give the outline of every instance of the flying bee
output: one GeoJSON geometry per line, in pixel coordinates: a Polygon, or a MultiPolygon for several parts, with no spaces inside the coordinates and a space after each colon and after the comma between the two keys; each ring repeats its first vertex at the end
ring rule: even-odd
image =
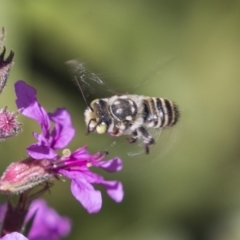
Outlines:
{"type": "Polygon", "coordinates": [[[84,100],[88,106],[84,113],[86,126],[87,126],[87,133],[95,132],[99,134],[107,133],[112,136],[117,137],[125,135],[129,136],[127,139],[129,143],[134,143],[139,140],[144,144],[146,154],[149,154],[149,147],[155,143],[154,137],[149,133],[148,129],[165,129],[176,124],[179,118],[179,111],[177,106],[170,100],[164,98],[154,97],[150,97],[138,95],[125,94],[121,95],[114,95],[108,98],[95,99],[89,105],[86,100],[83,86],[90,85],[91,81],[105,86],[103,82],[98,77],[98,76],[92,73],[88,73],[83,67],[83,65],[71,60],[70,64],[74,64],[77,69],[75,76],[75,79],[82,93],[84,100]],[[90,82],[87,82],[86,76],[90,78],[90,82]]]}

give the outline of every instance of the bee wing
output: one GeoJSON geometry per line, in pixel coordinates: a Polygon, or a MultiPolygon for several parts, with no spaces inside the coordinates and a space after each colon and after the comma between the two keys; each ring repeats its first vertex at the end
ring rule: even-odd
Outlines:
{"type": "Polygon", "coordinates": [[[108,86],[98,75],[90,71],[85,68],[84,63],[82,63],[76,60],[71,60],[66,62],[71,72],[71,74],[79,87],[81,91],[84,98],[93,98],[94,94],[98,93],[98,97],[99,95],[99,91],[108,92],[108,94],[113,94],[114,91],[110,88],[108,86]]]}

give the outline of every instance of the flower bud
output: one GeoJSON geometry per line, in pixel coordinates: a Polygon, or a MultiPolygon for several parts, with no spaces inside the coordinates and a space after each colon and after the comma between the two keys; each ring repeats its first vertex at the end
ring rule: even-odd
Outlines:
{"type": "Polygon", "coordinates": [[[12,67],[13,63],[14,52],[12,51],[11,50],[9,56],[5,59],[4,59],[6,51],[6,49],[7,48],[3,47],[3,50],[1,54],[0,55],[0,93],[1,93],[6,84],[10,71],[11,67],[12,67]]]}
{"type": "Polygon", "coordinates": [[[10,137],[15,136],[20,132],[22,131],[22,124],[17,121],[17,116],[18,112],[9,112],[7,109],[7,107],[3,107],[5,108],[0,109],[0,140],[3,140],[10,137]]]}
{"type": "Polygon", "coordinates": [[[37,160],[30,158],[28,158],[24,160],[19,162],[12,163],[5,171],[3,175],[0,179],[0,192],[6,194],[19,194],[24,192],[29,189],[33,188],[35,186],[52,179],[55,176],[47,169],[49,169],[50,161],[48,160],[37,160]]]}

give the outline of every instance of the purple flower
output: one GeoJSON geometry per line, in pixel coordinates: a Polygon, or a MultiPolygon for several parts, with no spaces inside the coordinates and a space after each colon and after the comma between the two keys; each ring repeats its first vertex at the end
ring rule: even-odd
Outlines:
{"type": "MultiPolygon", "coordinates": [[[[30,206],[24,221],[23,225],[27,225],[28,223],[32,221],[30,230],[27,234],[29,240],[40,240],[44,239],[53,240],[57,240],[67,236],[70,232],[71,228],[71,222],[69,218],[60,216],[55,210],[49,207],[45,201],[41,199],[37,199],[32,202],[30,206]]],[[[28,239],[21,234],[17,232],[13,232],[15,233],[10,233],[5,235],[2,239],[6,240],[17,240],[28,239]]],[[[8,212],[6,208],[10,206],[6,204],[2,204],[0,207],[0,219],[2,223],[6,216],[5,216],[8,212]]],[[[17,217],[23,214],[24,216],[24,209],[19,208],[15,206],[14,211],[17,217]]],[[[14,222],[14,219],[11,220],[14,222]]],[[[11,223],[11,221],[8,222],[11,223]]],[[[10,215],[13,216],[15,215],[10,215]]]]}
{"type": "Polygon", "coordinates": [[[57,240],[63,237],[65,237],[70,233],[71,227],[71,222],[69,218],[60,216],[56,211],[48,206],[44,200],[40,199],[33,201],[29,208],[29,209],[28,213],[26,217],[26,221],[28,221],[35,213],[35,217],[30,231],[27,237],[31,240],[39,240],[44,239],[53,240],[57,240]]]}
{"type": "Polygon", "coordinates": [[[17,97],[16,103],[18,108],[22,110],[22,114],[37,121],[40,124],[42,132],[41,134],[33,133],[34,137],[38,140],[38,143],[29,146],[27,149],[28,154],[35,159],[42,159],[44,158],[51,159],[55,158],[58,154],[53,150],[58,149],[65,148],[75,135],[75,130],[72,125],[71,118],[69,114],[65,109],[61,108],[57,109],[54,113],[47,113],[45,109],[38,103],[36,96],[37,93],[36,90],[28,85],[23,81],[19,81],[15,83],[15,90],[17,97]],[[51,131],[50,121],[51,122],[55,123],[53,130],[51,131]]]}
{"type": "Polygon", "coordinates": [[[41,160],[48,160],[50,164],[45,164],[40,168],[44,168],[46,173],[57,177],[60,174],[72,180],[71,187],[72,195],[86,208],[89,213],[96,213],[101,209],[102,203],[102,198],[100,190],[95,190],[92,184],[99,184],[104,186],[108,195],[117,202],[121,202],[124,194],[122,184],[117,181],[107,181],[101,176],[88,170],[91,166],[101,168],[109,172],[114,172],[122,170],[122,162],[118,157],[108,161],[103,161],[105,154],[98,153],[93,155],[88,152],[85,147],[80,148],[72,153],[67,148],[63,152],[63,156],[59,156],[55,151],[56,149],[60,149],[67,146],[74,136],[75,130],[72,125],[70,114],[65,109],[61,108],[57,109],[54,113],[47,113],[45,109],[38,103],[36,96],[36,90],[28,85],[23,81],[18,81],[15,85],[15,89],[17,97],[16,103],[22,114],[35,120],[40,124],[42,130],[41,134],[33,133],[38,142],[29,146],[27,149],[28,154],[34,159],[41,160]],[[50,121],[54,123],[53,131],[50,128],[50,121]]]}
{"type": "Polygon", "coordinates": [[[123,198],[123,188],[121,183],[117,181],[107,181],[101,176],[97,174],[90,171],[88,168],[92,166],[99,167],[109,172],[121,171],[122,165],[120,158],[115,158],[111,160],[107,161],[102,161],[105,155],[99,154],[92,155],[86,151],[86,147],[84,147],[77,150],[68,157],[65,157],[63,164],[66,166],[60,166],[60,168],[56,168],[56,171],[69,178],[72,180],[71,189],[72,193],[77,200],[86,208],[89,213],[94,213],[98,212],[101,208],[102,204],[102,199],[100,191],[93,188],[92,184],[99,184],[104,186],[109,196],[110,197],[117,202],[121,202],[123,198]]]}

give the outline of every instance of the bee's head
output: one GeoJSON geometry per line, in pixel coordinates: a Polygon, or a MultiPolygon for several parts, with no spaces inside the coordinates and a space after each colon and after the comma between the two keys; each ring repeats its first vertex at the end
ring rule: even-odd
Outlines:
{"type": "Polygon", "coordinates": [[[93,101],[92,101],[90,105],[85,111],[84,113],[85,117],[85,122],[87,126],[87,133],[95,132],[99,134],[102,134],[107,132],[108,126],[108,121],[103,121],[107,119],[105,117],[107,113],[104,111],[106,110],[105,107],[106,102],[102,100],[97,99],[93,101]]]}

